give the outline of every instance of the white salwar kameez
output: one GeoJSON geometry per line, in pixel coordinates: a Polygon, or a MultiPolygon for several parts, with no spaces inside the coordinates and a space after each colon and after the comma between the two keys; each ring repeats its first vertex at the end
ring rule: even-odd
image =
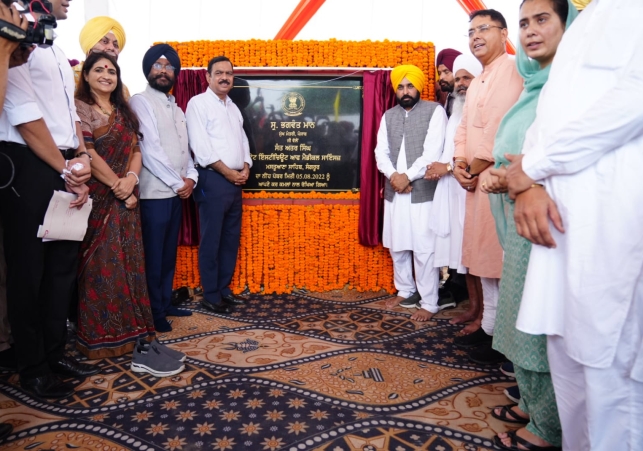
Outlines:
{"type": "MultiPolygon", "coordinates": [[[[399,296],[408,297],[417,291],[421,297],[421,308],[433,313],[438,313],[438,296],[439,274],[433,263],[434,257],[435,236],[428,226],[433,202],[411,203],[411,194],[395,194],[391,202],[385,201],[383,232],[382,237],[384,246],[390,250],[394,266],[395,285],[399,296]],[[415,281],[413,275],[413,267],[415,267],[415,281]]],[[[439,158],[442,153],[447,119],[444,109],[439,105],[433,113],[426,136],[423,153],[409,168],[407,164],[405,142],[403,138],[396,166],[391,163],[385,112],[380,125],[375,152],[378,169],[389,179],[395,173],[406,174],[411,182],[424,177],[427,165],[439,158]]]]}
{"type": "Polygon", "coordinates": [[[548,354],[563,432],[563,449],[568,450],[643,450],[643,196],[641,177],[643,165],[643,34],[643,4],[638,0],[594,0],[565,33],[552,65],[549,81],[542,90],[535,121],[527,134],[524,149],[523,169],[533,179],[542,182],[559,209],[565,229],[564,235],[550,227],[558,247],[551,249],[536,245],[532,248],[517,328],[527,333],[548,335],[548,354]]]}
{"type": "MultiPolygon", "coordinates": [[[[465,214],[466,192],[460,185],[452,174],[447,174],[438,181],[432,207],[434,211],[429,220],[429,226],[436,236],[434,266],[438,268],[446,266],[462,274],[467,274],[467,269],[462,264],[462,251],[463,231],[465,214]]],[[[454,139],[456,131],[462,119],[462,109],[454,109],[446,128],[444,149],[442,155],[438,161],[442,163],[452,163],[455,147],[454,139]]]]}

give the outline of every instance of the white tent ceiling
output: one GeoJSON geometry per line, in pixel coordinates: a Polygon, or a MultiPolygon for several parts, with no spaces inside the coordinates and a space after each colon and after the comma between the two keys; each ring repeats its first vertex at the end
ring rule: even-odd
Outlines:
{"type": "MultiPolygon", "coordinates": [[[[177,1],[161,0],[76,0],[71,2],[68,19],[59,23],[57,43],[71,59],[84,59],[78,41],[79,32],[86,20],[99,15],[108,15],[118,20],[127,32],[127,45],[119,59],[125,82],[132,93],[142,90],[146,82],[141,72],[142,56],[152,43],[158,41],[270,39],[274,37],[300,0],[237,0],[224,2],[220,0],[177,1]]],[[[455,0],[408,0],[404,2],[377,0],[326,0],[317,13],[298,35],[297,39],[325,40],[332,38],[343,40],[368,40],[431,41],[440,49],[450,47],[465,51],[468,44],[466,34],[468,27],[467,16],[455,0]]],[[[486,5],[503,13],[509,25],[511,39],[516,43],[519,1],[513,0],[485,0],[486,5]]]]}

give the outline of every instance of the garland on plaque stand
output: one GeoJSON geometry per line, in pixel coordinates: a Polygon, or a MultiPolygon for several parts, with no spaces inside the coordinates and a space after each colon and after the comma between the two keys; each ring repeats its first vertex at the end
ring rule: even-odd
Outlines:
{"type": "MultiPolygon", "coordinates": [[[[381,246],[371,247],[360,245],[358,238],[358,225],[359,205],[329,203],[308,205],[287,204],[243,205],[241,240],[236,269],[231,286],[236,295],[247,289],[254,293],[287,293],[296,288],[305,288],[310,291],[325,291],[348,288],[360,291],[394,291],[392,263],[388,251],[381,246]]],[[[179,246],[174,286],[200,286],[200,279],[198,269],[198,246],[179,246]]],[[[355,200],[359,198],[359,193],[259,193],[243,193],[245,199],[316,199],[335,200],[342,199],[355,200]]]]}
{"type": "MultiPolygon", "coordinates": [[[[359,200],[359,193],[347,192],[338,193],[291,193],[243,192],[243,199],[324,200],[323,203],[300,204],[296,203],[243,205],[241,244],[231,288],[236,295],[247,289],[254,293],[287,293],[299,287],[311,291],[325,291],[348,288],[364,291],[394,291],[392,262],[388,251],[380,245],[376,247],[361,246],[358,239],[359,205],[348,202],[334,204],[328,200],[359,200]]],[[[332,39],[327,41],[306,41],[272,40],[167,42],[179,52],[183,67],[207,67],[208,60],[217,55],[227,55],[237,67],[289,67],[392,68],[400,64],[414,64],[424,72],[427,82],[422,93],[422,99],[434,100],[435,96],[435,46],[429,42],[363,41],[341,41],[332,39]]],[[[197,246],[179,246],[174,286],[200,286],[197,246]]]]}
{"type": "Polygon", "coordinates": [[[178,42],[166,42],[179,52],[183,67],[206,67],[211,58],[218,55],[225,55],[238,67],[302,67],[313,68],[326,67],[369,68],[392,68],[401,64],[414,64],[424,72],[427,82],[422,93],[422,99],[433,100],[435,97],[435,45],[429,42],[373,41],[344,41],[332,39],[325,41],[303,40],[253,40],[238,41],[226,40],[178,42]]]}

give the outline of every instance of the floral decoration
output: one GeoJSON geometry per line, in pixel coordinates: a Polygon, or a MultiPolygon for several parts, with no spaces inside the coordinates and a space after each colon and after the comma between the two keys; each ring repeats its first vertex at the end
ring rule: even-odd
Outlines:
{"type": "Polygon", "coordinates": [[[428,100],[435,100],[435,45],[429,42],[373,41],[344,41],[333,39],[323,41],[309,40],[252,40],[228,40],[173,42],[166,42],[176,49],[179,54],[183,67],[206,67],[211,58],[218,55],[225,55],[238,67],[303,67],[392,68],[401,64],[415,64],[425,73],[427,82],[421,96],[428,100]]]}
{"type": "MultiPolygon", "coordinates": [[[[381,246],[371,247],[360,245],[358,238],[358,225],[359,205],[317,204],[313,205],[243,205],[241,240],[236,269],[231,286],[234,293],[239,294],[247,288],[251,293],[287,293],[296,288],[304,288],[310,291],[325,291],[348,288],[364,291],[394,291],[392,262],[388,251],[381,246]]],[[[174,282],[174,286],[200,286],[200,279],[198,268],[198,246],[179,246],[177,266],[174,282]]]]}

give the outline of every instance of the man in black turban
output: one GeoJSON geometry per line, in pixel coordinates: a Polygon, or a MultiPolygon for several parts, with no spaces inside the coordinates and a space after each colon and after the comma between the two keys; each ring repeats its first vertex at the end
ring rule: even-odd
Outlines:
{"type": "Polygon", "coordinates": [[[143,70],[149,84],[144,91],[133,96],[130,101],[130,106],[140,120],[140,130],[144,137],[140,144],[143,165],[139,177],[141,220],[148,290],[156,333],[172,331],[172,327],[166,317],[189,316],[192,312],[172,306],[172,289],[182,214],[182,200],[190,197],[199,177],[189,150],[185,115],[176,103],[175,98],[168,93],[174,85],[180,68],[180,60],[175,50],[167,44],[158,44],[149,49],[143,58],[143,70]]]}
{"type": "Polygon", "coordinates": [[[177,52],[169,44],[158,44],[151,47],[144,56],[142,66],[145,77],[148,78],[153,66],[158,63],[156,61],[162,58],[166,59],[173,68],[174,77],[177,78],[181,68],[181,63],[177,52]]]}

